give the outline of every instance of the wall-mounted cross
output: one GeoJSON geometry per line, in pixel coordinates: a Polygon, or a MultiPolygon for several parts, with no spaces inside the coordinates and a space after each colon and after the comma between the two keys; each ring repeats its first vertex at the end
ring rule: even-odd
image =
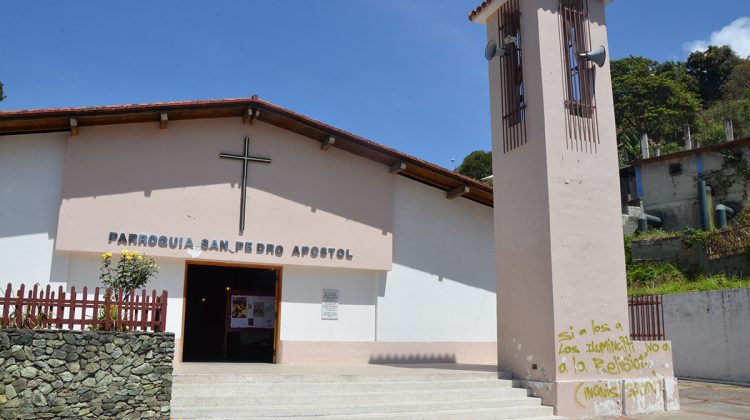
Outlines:
{"type": "Polygon", "coordinates": [[[242,155],[237,155],[226,153],[220,153],[220,158],[224,158],[241,160],[243,164],[241,191],[240,216],[239,233],[243,235],[245,223],[246,193],[247,181],[247,171],[248,169],[247,164],[251,162],[272,163],[270,158],[251,156],[249,154],[249,145],[250,139],[248,135],[244,139],[244,150],[242,155]]]}

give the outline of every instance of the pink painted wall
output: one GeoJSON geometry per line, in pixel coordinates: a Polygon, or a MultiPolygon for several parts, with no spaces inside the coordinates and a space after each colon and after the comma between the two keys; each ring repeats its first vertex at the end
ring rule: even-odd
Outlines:
{"type": "MultiPolygon", "coordinates": [[[[554,337],[550,223],[549,218],[550,208],[547,178],[544,120],[542,105],[540,62],[537,31],[533,29],[523,31],[523,62],[527,101],[526,122],[527,143],[507,153],[503,153],[501,97],[501,60],[496,58],[488,62],[491,99],[493,158],[495,229],[495,255],[497,278],[498,363],[504,369],[511,370],[516,377],[531,379],[554,378],[555,350],[550,340],[554,337]],[[545,369],[532,370],[532,363],[545,369]],[[510,219],[513,223],[501,223],[510,219]],[[505,197],[516,197],[511,200],[505,197]]],[[[536,4],[521,1],[522,17],[528,19],[528,23],[522,21],[522,29],[536,24],[536,4]]],[[[497,12],[489,18],[487,25],[488,39],[497,39],[497,12]]]]}
{"type": "Polygon", "coordinates": [[[260,122],[253,126],[242,124],[239,118],[170,121],[168,129],[160,130],[157,124],[128,124],[84,128],[68,140],[56,249],[65,251],[98,252],[137,248],[156,256],[285,265],[300,265],[390,270],[392,260],[392,241],[393,177],[385,166],[334,148],[323,152],[315,141],[260,122]],[[122,246],[107,243],[111,232],[191,237],[199,251],[202,238],[229,241],[229,251],[208,251],[188,253],[187,249],[152,246],[122,246]],[[241,154],[245,135],[250,135],[250,154],[272,158],[272,164],[250,163],[248,169],[246,227],[243,237],[238,233],[242,162],[218,158],[220,152],[241,154]],[[348,249],[352,259],[291,256],[295,245],[348,249]],[[282,256],[256,253],[258,242],[284,246],[282,256]],[[235,252],[235,241],[253,242],[253,253],[235,252]]]}
{"type": "MultiPolygon", "coordinates": [[[[600,141],[595,150],[581,151],[569,146],[565,132],[564,94],[558,8],[559,0],[520,1],[524,49],[523,65],[527,110],[527,143],[507,153],[503,153],[499,118],[493,118],[493,142],[496,151],[494,164],[495,176],[505,182],[496,183],[495,220],[513,219],[515,223],[496,223],[496,254],[498,274],[498,306],[500,310],[498,322],[500,363],[511,367],[517,375],[533,380],[582,379],[602,377],[590,368],[584,373],[561,372],[558,368],[566,355],[559,352],[557,338],[562,332],[586,330],[590,339],[593,326],[606,324],[609,328],[608,334],[599,334],[614,339],[629,335],[626,305],[626,286],[618,200],[619,188],[614,118],[608,62],[596,71],[597,104],[600,141]],[[519,313],[527,314],[523,323],[516,322],[519,313]],[[502,197],[518,197],[518,200],[503,200],[502,197]]],[[[603,3],[590,0],[591,36],[593,45],[607,45],[603,3]]],[[[499,59],[490,62],[491,91],[499,92],[499,59]]],[[[498,95],[493,95],[493,115],[499,114],[498,95]]],[[[489,29],[489,39],[496,35],[494,29],[489,29]]]]}
{"type": "MultiPolygon", "coordinates": [[[[547,139],[547,163],[550,207],[555,210],[550,213],[555,319],[556,335],[585,328],[589,335],[574,338],[571,342],[580,344],[607,339],[618,340],[629,335],[624,251],[622,239],[617,145],[609,58],[602,67],[595,68],[595,87],[599,142],[588,149],[576,149],[573,141],[565,141],[566,119],[561,107],[564,100],[563,91],[562,72],[543,72],[544,96],[545,106],[551,110],[545,114],[545,135],[547,139]],[[607,324],[609,331],[602,329],[596,334],[596,327],[607,324]],[[553,106],[561,112],[552,112],[553,106]]],[[[562,53],[559,41],[558,14],[543,6],[538,15],[544,38],[541,42],[541,57],[545,68],[559,68],[562,53]]],[[[604,6],[601,0],[588,1],[592,49],[603,44],[609,52],[605,22],[604,6]]],[[[580,355],[587,365],[588,373],[572,370],[557,374],[560,379],[606,378],[612,375],[596,371],[591,358],[598,356],[586,353],[580,355]]],[[[557,362],[558,368],[565,356],[558,348],[557,362]]],[[[542,0],[545,6],[559,3],[552,0],[542,0]]]]}
{"type": "MultiPolygon", "coordinates": [[[[511,369],[515,378],[526,381],[533,394],[544,398],[544,403],[555,405],[559,415],[575,417],[645,412],[659,408],[659,401],[639,400],[623,407],[623,398],[612,395],[584,405],[576,401],[577,392],[597,382],[615,381],[623,390],[629,384],[652,380],[664,385],[673,379],[670,343],[655,352],[629,340],[624,255],[620,215],[615,121],[611,90],[609,61],[594,70],[599,142],[582,147],[567,137],[562,43],[560,37],[560,0],[520,0],[527,143],[504,153],[501,107],[501,57],[489,61],[493,143],[494,199],[497,277],[498,337],[498,358],[501,369],[511,369]]],[[[592,49],[607,43],[603,0],[588,0],[592,49]]],[[[487,38],[497,40],[497,12],[487,20],[487,38]]],[[[676,390],[667,400],[661,399],[661,411],[677,404],[676,390]]],[[[648,390],[664,395],[663,390],[649,386],[648,390]]]]}

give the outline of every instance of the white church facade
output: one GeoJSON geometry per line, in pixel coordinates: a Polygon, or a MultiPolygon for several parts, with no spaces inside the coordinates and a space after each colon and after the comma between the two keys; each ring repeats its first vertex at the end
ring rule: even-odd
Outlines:
{"type": "Polygon", "coordinates": [[[0,260],[4,283],[72,288],[99,287],[100,253],[136,250],[154,256],[161,269],[146,287],[168,291],[167,330],[177,335],[176,361],[240,360],[285,363],[353,363],[422,361],[496,363],[496,312],[492,194],[489,186],[256,98],[74,109],[5,112],[0,114],[0,260]],[[247,312],[234,319],[229,309],[236,298],[246,302],[247,312]],[[253,313],[253,302],[263,310],[253,313]]]}
{"type": "Polygon", "coordinates": [[[324,364],[424,362],[494,363],[561,415],[578,418],[646,413],[680,409],[669,341],[631,341],[620,213],[615,121],[604,9],[609,0],[486,0],[468,15],[471,21],[486,26],[495,191],[490,186],[251,96],[250,98],[88,108],[0,112],[0,281],[81,288],[98,286],[100,253],[135,249],[155,257],[161,271],[147,287],[169,291],[166,329],[177,336],[176,361],[227,361],[324,364]]]}

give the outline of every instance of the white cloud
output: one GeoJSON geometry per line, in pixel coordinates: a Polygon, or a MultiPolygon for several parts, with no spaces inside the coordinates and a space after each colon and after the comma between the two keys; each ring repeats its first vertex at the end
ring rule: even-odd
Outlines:
{"type": "Polygon", "coordinates": [[[696,40],[683,43],[683,49],[688,53],[706,50],[709,45],[728,45],[741,57],[746,57],[750,56],[750,17],[740,17],[721,29],[717,31],[712,32],[708,40],[696,40]]]}

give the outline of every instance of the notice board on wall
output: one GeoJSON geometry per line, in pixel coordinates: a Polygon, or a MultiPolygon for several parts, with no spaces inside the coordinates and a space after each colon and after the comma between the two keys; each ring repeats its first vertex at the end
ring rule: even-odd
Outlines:
{"type": "Polygon", "coordinates": [[[338,320],[339,304],[339,289],[323,289],[322,299],[321,316],[321,320],[338,320]]]}
{"type": "Polygon", "coordinates": [[[243,291],[228,291],[227,294],[228,299],[227,330],[232,331],[239,331],[249,329],[271,329],[275,328],[276,309],[276,300],[275,296],[261,292],[243,291]]]}

